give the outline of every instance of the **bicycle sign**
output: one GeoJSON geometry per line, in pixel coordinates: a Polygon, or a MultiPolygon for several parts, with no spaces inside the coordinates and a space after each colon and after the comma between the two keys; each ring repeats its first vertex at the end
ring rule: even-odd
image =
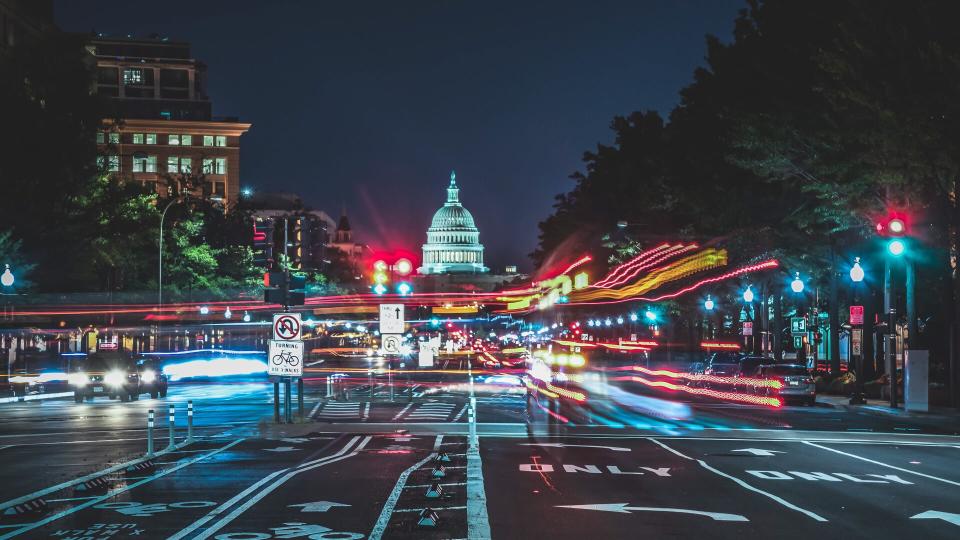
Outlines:
{"type": "Polygon", "coordinates": [[[268,376],[302,377],[303,373],[304,341],[273,340],[269,340],[268,365],[268,376]]]}
{"type": "Polygon", "coordinates": [[[273,332],[275,340],[300,340],[302,324],[300,313],[275,313],[273,317],[273,332]]]}

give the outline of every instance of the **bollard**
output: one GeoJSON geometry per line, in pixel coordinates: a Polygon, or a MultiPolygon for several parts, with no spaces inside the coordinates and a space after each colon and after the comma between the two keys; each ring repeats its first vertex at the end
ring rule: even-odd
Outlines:
{"type": "Polygon", "coordinates": [[[169,429],[169,447],[175,446],[175,439],[174,435],[175,431],[175,407],[172,403],[168,408],[169,415],[169,419],[168,423],[169,429]]]}
{"type": "Polygon", "coordinates": [[[327,376],[326,379],[326,397],[328,398],[332,397],[333,393],[333,380],[331,376],[327,376]]]}
{"type": "Polygon", "coordinates": [[[193,438],[193,419],[194,411],[193,407],[192,400],[189,400],[187,407],[187,425],[188,427],[187,442],[192,442],[193,438]]]}
{"type": "Polygon", "coordinates": [[[154,452],[154,442],[153,433],[155,417],[155,413],[153,409],[148,410],[147,431],[147,448],[146,457],[152,457],[154,452]]]}

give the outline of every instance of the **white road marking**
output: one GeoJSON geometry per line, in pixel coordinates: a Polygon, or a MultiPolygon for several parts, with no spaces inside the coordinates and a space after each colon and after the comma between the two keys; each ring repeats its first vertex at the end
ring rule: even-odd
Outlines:
{"type": "Polygon", "coordinates": [[[518,443],[522,446],[533,446],[548,447],[565,448],[569,447],[580,448],[586,448],[605,449],[620,452],[631,452],[631,448],[621,447],[591,445],[569,444],[556,442],[558,443],[518,443]]]}
{"type": "Polygon", "coordinates": [[[804,441],[805,444],[842,455],[878,465],[903,472],[946,483],[956,486],[960,486],[960,482],[957,482],[950,480],[903,468],[867,458],[838,450],[807,441],[804,441]]]}
{"type": "Polygon", "coordinates": [[[929,510],[910,517],[910,519],[941,519],[954,525],[960,526],[960,514],[929,510]]]}
{"type": "Polygon", "coordinates": [[[411,402],[411,403],[408,404],[399,412],[392,418],[392,421],[396,421],[408,410],[415,404],[411,402]]]}
{"type": "Polygon", "coordinates": [[[347,453],[360,436],[355,436],[342,448],[335,454],[299,465],[291,470],[290,468],[278,470],[260,480],[179,532],[172,536],[167,540],[178,540],[183,538],[225,511],[251,493],[258,491],[245,502],[195,537],[195,540],[201,540],[207,538],[231,522],[278,487],[294,476],[301,473],[356,455],[372,438],[368,436],[348,454],[347,453]]]}
{"type": "Polygon", "coordinates": [[[461,409],[453,419],[452,421],[457,423],[467,410],[468,408],[468,404],[464,404],[464,405],[461,409]]]}
{"type": "Polygon", "coordinates": [[[322,401],[318,401],[317,403],[312,409],[309,415],[312,418],[323,403],[322,401]]]}
{"type": "Polygon", "coordinates": [[[31,524],[1,536],[0,540],[6,540],[42,526],[101,502],[172,473],[224,451],[242,442],[245,439],[238,439],[222,447],[184,462],[179,465],[161,471],[156,474],[134,483],[118,489],[110,491],[105,494],[31,524]]]}
{"type": "Polygon", "coordinates": [[[24,401],[38,401],[48,399],[55,399],[69,397],[73,397],[75,392],[69,391],[71,392],[66,392],[42,394],[33,394],[22,397],[8,397],[0,398],[0,403],[12,403],[24,401]]]}
{"type": "MultiPolygon", "coordinates": [[[[451,507],[430,507],[430,509],[435,511],[456,510],[463,510],[467,508],[466,506],[455,506],[451,507]]],[[[426,508],[408,508],[406,509],[395,509],[394,511],[395,513],[404,512],[421,512],[426,508]]]]}
{"type": "Polygon", "coordinates": [[[489,540],[491,536],[482,469],[482,463],[479,451],[479,441],[476,428],[476,401],[472,371],[472,362],[467,361],[467,368],[469,383],[469,409],[468,420],[470,429],[469,433],[467,453],[467,516],[468,540],[489,540]]]}
{"type": "MultiPolygon", "coordinates": [[[[126,468],[146,461],[151,458],[140,457],[87,475],[79,478],[36,491],[8,501],[0,504],[0,512],[18,504],[30,501],[66,488],[86,482],[90,480],[122,470],[126,468]]],[[[155,453],[153,457],[156,458],[165,455],[171,450],[178,450],[187,444],[181,443],[172,448],[165,449],[155,453]]]]}
{"type": "Polygon", "coordinates": [[[755,487],[736,477],[727,474],[711,466],[704,461],[687,456],[659,441],[653,438],[647,438],[652,442],[678,456],[690,460],[698,462],[704,468],[718,475],[729,479],[746,489],[765,496],[773,500],[786,507],[804,514],[817,521],[824,522],[828,520],[813,512],[799,507],[785,500],[778,496],[755,487]]]}
{"type": "Polygon", "coordinates": [[[635,507],[629,506],[629,503],[605,503],[603,504],[569,505],[560,505],[555,507],[559,508],[563,508],[612,512],[621,513],[631,513],[631,511],[656,512],[678,513],[705,516],[717,521],[732,521],[745,522],[750,520],[744,516],[736,514],[711,512],[669,507],[635,507]]]}
{"type": "MultiPolygon", "coordinates": [[[[409,467],[401,473],[395,485],[383,507],[375,525],[367,540],[381,540],[392,515],[398,500],[409,475],[436,457],[437,453],[434,451],[423,459],[409,467]]],[[[438,447],[442,439],[442,435],[438,435],[435,441],[434,448],[438,447]]],[[[169,540],[177,540],[172,538],[169,540]]]]}

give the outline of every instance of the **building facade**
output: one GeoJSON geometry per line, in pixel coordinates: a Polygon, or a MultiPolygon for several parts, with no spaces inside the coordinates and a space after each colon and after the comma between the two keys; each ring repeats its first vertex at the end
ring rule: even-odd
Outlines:
{"type": "Polygon", "coordinates": [[[191,57],[189,44],[156,37],[144,39],[97,37],[90,40],[87,48],[96,60],[96,91],[106,97],[111,107],[111,118],[106,119],[97,140],[101,156],[101,164],[107,172],[128,180],[141,182],[162,193],[168,182],[184,175],[203,176],[208,186],[201,195],[218,201],[227,207],[238,202],[240,191],[240,138],[252,125],[233,118],[212,117],[212,104],[206,92],[206,65],[191,57]]]}
{"type": "Polygon", "coordinates": [[[447,274],[475,274],[488,272],[490,268],[484,267],[483,257],[484,247],[479,241],[479,231],[475,224],[472,214],[459,201],[459,188],[456,183],[456,174],[452,171],[450,177],[450,183],[447,189],[447,199],[445,204],[435,212],[430,226],[427,231],[427,243],[422,246],[422,263],[417,272],[422,275],[447,274]]]}

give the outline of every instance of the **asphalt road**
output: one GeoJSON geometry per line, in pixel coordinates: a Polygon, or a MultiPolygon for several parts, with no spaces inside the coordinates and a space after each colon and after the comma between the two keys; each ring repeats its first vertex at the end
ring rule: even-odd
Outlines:
{"type": "Polygon", "coordinates": [[[167,400],[75,404],[67,399],[0,404],[0,538],[213,538],[221,540],[256,540],[272,538],[535,538],[738,537],[758,535],[792,538],[956,538],[960,532],[960,446],[956,417],[924,416],[831,406],[768,408],[703,401],[682,403],[669,396],[646,394],[642,398],[664,399],[687,414],[657,414],[648,407],[626,407],[616,395],[570,405],[529,396],[508,377],[473,379],[461,363],[431,372],[397,376],[350,372],[331,388],[326,381],[348,363],[311,373],[306,386],[303,423],[272,425],[272,386],[263,382],[173,385],[167,400]],[[146,409],[157,409],[157,457],[144,461],[146,409]],[[166,407],[173,402],[178,414],[175,446],[167,450],[166,407]],[[184,413],[188,399],[196,407],[194,441],[185,441],[184,413]]]}

